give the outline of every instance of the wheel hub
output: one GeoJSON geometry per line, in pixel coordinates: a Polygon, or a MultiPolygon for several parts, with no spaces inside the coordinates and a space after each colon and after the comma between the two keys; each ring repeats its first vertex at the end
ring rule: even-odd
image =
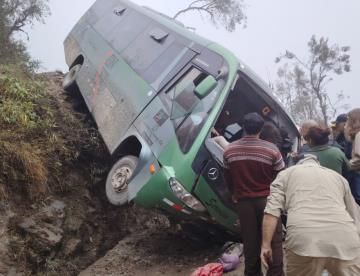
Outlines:
{"type": "Polygon", "coordinates": [[[111,179],[111,183],[114,191],[118,193],[120,193],[127,189],[128,184],[128,180],[129,180],[132,174],[132,172],[131,168],[127,167],[121,167],[117,169],[116,169],[111,179]]]}

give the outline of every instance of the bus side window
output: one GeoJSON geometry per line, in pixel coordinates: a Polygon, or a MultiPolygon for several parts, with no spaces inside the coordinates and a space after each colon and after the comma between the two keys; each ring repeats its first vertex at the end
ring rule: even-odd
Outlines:
{"type": "MultiPolygon", "coordinates": [[[[128,64],[137,72],[141,75],[162,53],[175,41],[175,37],[171,34],[169,34],[165,37],[160,42],[152,37],[151,34],[157,26],[152,24],[142,32],[123,52],[122,55],[128,64]]],[[[165,33],[168,31],[164,28],[163,32],[165,33]]],[[[157,34],[160,33],[158,29],[157,34]]]]}
{"type": "Polygon", "coordinates": [[[109,39],[112,46],[115,49],[120,53],[121,52],[142,32],[145,30],[150,23],[150,19],[141,15],[141,14],[135,11],[131,10],[126,10],[123,16],[117,20],[119,22],[112,31],[109,35],[109,39]]]}

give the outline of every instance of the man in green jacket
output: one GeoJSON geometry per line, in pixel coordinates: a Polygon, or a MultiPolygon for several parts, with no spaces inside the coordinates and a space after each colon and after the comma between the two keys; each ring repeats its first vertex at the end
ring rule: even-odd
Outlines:
{"type": "Polygon", "coordinates": [[[344,153],[339,148],[333,147],[328,145],[329,140],[330,130],[319,127],[311,127],[306,135],[306,139],[309,145],[309,149],[307,150],[306,154],[311,154],[317,157],[319,162],[322,166],[333,170],[337,172],[342,175],[346,175],[348,170],[349,162],[344,153]]]}

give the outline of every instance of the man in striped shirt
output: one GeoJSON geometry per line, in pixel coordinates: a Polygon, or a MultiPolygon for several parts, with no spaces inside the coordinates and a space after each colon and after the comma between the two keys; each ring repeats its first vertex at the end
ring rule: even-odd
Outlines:
{"type": "MultiPolygon", "coordinates": [[[[261,268],[260,252],[261,246],[261,226],[267,198],[270,192],[270,185],[277,175],[285,166],[280,152],[276,145],[260,139],[259,136],[264,124],[264,120],[258,113],[249,113],[244,118],[244,128],[246,135],[241,139],[227,146],[224,153],[225,177],[230,189],[232,193],[232,198],[239,216],[240,221],[242,238],[244,243],[245,257],[245,275],[250,276],[255,276],[262,275],[261,268]]],[[[280,221],[273,239],[273,261],[268,270],[268,275],[283,275],[282,230],[280,221]]]]}

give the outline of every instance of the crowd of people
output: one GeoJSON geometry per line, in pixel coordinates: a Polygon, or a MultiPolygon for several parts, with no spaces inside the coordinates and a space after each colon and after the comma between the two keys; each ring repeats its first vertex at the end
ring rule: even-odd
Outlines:
{"type": "Polygon", "coordinates": [[[322,126],[315,121],[310,120],[303,123],[300,130],[303,142],[298,152],[292,152],[290,155],[296,165],[286,168],[280,149],[279,133],[265,122],[261,115],[254,113],[247,114],[244,118],[245,137],[226,146],[224,154],[225,177],[232,195],[232,199],[240,220],[245,259],[245,275],[250,276],[263,275],[262,263],[267,275],[284,275],[283,251],[283,224],[286,224],[285,254],[286,258],[286,275],[291,276],[303,276],[321,275],[325,269],[332,275],[341,276],[360,276],[360,107],[336,118],[330,129],[322,126]]]}

